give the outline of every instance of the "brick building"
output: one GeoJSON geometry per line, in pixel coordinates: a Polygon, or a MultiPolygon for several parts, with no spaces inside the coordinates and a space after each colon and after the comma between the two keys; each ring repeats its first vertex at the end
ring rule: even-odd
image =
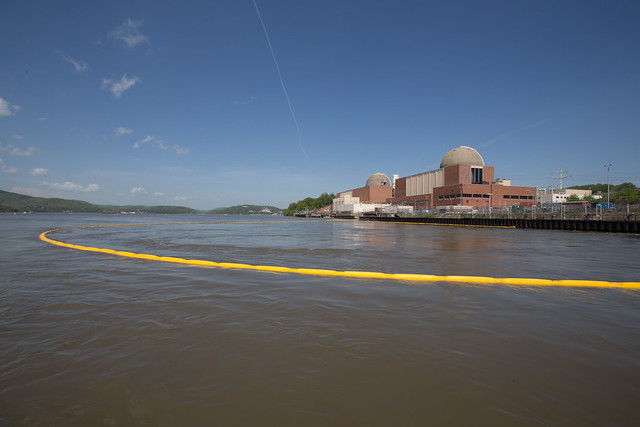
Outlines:
{"type": "Polygon", "coordinates": [[[388,199],[393,198],[393,191],[389,178],[385,175],[381,173],[376,173],[369,177],[364,187],[354,189],[338,193],[333,201],[332,211],[337,214],[342,213],[358,214],[377,211],[375,209],[382,209],[388,205],[388,199]]]}
{"type": "Polygon", "coordinates": [[[506,208],[510,206],[520,206],[531,208],[536,196],[536,187],[529,187],[511,186],[509,180],[494,180],[494,166],[486,166],[482,157],[477,151],[470,147],[460,146],[448,152],[443,158],[439,169],[405,177],[394,179],[393,186],[394,190],[393,196],[386,200],[390,203],[412,205],[415,209],[478,210],[493,208],[506,208]]]}

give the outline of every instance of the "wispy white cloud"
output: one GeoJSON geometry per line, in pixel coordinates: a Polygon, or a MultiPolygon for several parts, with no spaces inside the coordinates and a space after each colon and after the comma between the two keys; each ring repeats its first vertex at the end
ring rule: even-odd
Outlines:
{"type": "Polygon", "coordinates": [[[120,126],[116,128],[115,127],[114,132],[115,136],[120,136],[127,135],[132,133],[132,129],[121,127],[120,126]]]}
{"type": "Polygon", "coordinates": [[[9,103],[2,98],[0,98],[0,117],[5,116],[10,116],[14,114],[11,110],[10,105],[9,103]]]}
{"type": "Polygon", "coordinates": [[[7,116],[13,116],[16,112],[21,110],[21,107],[16,105],[12,105],[7,101],[2,98],[0,98],[0,117],[7,116]]]}
{"type": "Polygon", "coordinates": [[[189,148],[183,147],[178,145],[174,145],[173,148],[178,155],[184,155],[189,154],[190,151],[189,148]]]}
{"type": "MultiPolygon", "coordinates": [[[[135,142],[132,147],[136,149],[147,143],[152,143],[152,145],[165,151],[169,151],[169,147],[163,140],[159,139],[152,135],[149,135],[144,138],[135,142]]],[[[190,152],[189,148],[183,147],[177,144],[172,147],[176,154],[181,155],[185,155],[190,152]]]]}
{"type": "Polygon", "coordinates": [[[15,134],[11,136],[13,137],[13,138],[17,140],[21,140],[25,138],[21,135],[15,134]]]}
{"type": "Polygon", "coordinates": [[[141,140],[137,141],[133,144],[133,148],[139,148],[144,144],[149,142],[155,139],[155,137],[151,135],[147,136],[141,140]]]}
{"type": "Polygon", "coordinates": [[[126,72],[119,81],[104,78],[102,84],[102,88],[110,91],[115,97],[117,99],[127,90],[133,86],[141,81],[138,77],[127,78],[126,72]]]}
{"type": "Polygon", "coordinates": [[[150,41],[148,37],[140,32],[139,29],[143,22],[142,20],[138,21],[134,21],[129,18],[119,26],[110,32],[108,34],[108,38],[123,41],[128,48],[133,48],[141,44],[145,44],[150,45],[150,41]]]}
{"type": "Polygon", "coordinates": [[[75,59],[69,55],[65,54],[58,50],[56,52],[61,55],[64,60],[69,63],[73,65],[75,69],[75,72],[81,72],[86,71],[88,65],[85,61],[75,59]]]}
{"type": "Polygon", "coordinates": [[[155,192],[153,193],[155,197],[156,196],[160,197],[164,196],[164,193],[162,192],[155,192]]]}
{"type": "Polygon", "coordinates": [[[172,199],[175,201],[184,201],[188,200],[188,197],[184,196],[176,196],[172,199]]]}
{"type": "Polygon", "coordinates": [[[8,168],[2,159],[0,157],[0,172],[3,173],[16,173],[18,172],[17,168],[8,168]]]}
{"type": "Polygon", "coordinates": [[[10,155],[22,157],[29,157],[35,153],[36,149],[32,147],[28,147],[26,150],[16,147],[11,144],[5,145],[0,145],[0,151],[4,151],[9,153],[10,155]]]}
{"type": "Polygon", "coordinates": [[[90,184],[85,187],[78,185],[68,181],[64,183],[55,183],[43,182],[43,184],[47,186],[58,190],[80,192],[94,192],[99,190],[99,185],[95,184],[90,184]]]}
{"type": "Polygon", "coordinates": [[[49,171],[48,169],[44,168],[33,168],[30,173],[34,176],[40,176],[47,175],[49,171]]]}
{"type": "Polygon", "coordinates": [[[139,194],[145,194],[147,193],[145,189],[142,187],[135,187],[130,190],[130,194],[133,196],[139,194]]]}

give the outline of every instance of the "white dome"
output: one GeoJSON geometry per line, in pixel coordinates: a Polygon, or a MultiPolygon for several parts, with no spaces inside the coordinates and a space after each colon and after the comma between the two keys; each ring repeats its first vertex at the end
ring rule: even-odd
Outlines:
{"type": "Polygon", "coordinates": [[[388,177],[384,174],[382,173],[375,173],[369,177],[366,183],[367,188],[368,187],[373,186],[390,186],[390,181],[388,177]]]}
{"type": "Polygon", "coordinates": [[[449,151],[443,158],[440,165],[441,168],[458,165],[463,165],[484,166],[484,162],[482,156],[473,148],[466,146],[460,146],[449,151]]]}

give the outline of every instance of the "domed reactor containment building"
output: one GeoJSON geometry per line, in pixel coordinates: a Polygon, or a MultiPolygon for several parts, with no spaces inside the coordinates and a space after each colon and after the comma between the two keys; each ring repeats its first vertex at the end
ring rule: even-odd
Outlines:
{"type": "Polygon", "coordinates": [[[494,180],[494,166],[486,166],[482,157],[474,148],[461,146],[451,150],[445,154],[438,169],[401,178],[394,177],[392,184],[386,175],[379,173],[372,175],[367,181],[366,186],[338,194],[338,199],[342,197],[345,202],[352,202],[358,198],[360,203],[377,204],[385,203],[397,205],[412,206],[417,210],[481,210],[491,208],[507,208],[511,206],[520,206],[531,208],[536,196],[536,187],[527,187],[511,186],[509,180],[494,180]]]}

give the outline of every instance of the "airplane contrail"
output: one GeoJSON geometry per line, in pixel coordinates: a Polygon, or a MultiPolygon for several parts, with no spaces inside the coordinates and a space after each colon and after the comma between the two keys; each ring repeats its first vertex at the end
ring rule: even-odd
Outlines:
{"type": "Polygon", "coordinates": [[[567,113],[564,112],[527,125],[508,132],[490,140],[479,146],[476,148],[483,148],[493,144],[504,138],[532,128],[534,128],[559,117],[567,113]]]}
{"type": "Polygon", "coordinates": [[[292,107],[291,101],[282,76],[279,65],[276,58],[266,27],[260,13],[256,0],[252,0],[258,17],[260,21],[268,44],[271,54],[273,60],[277,71],[283,92],[288,104],[289,110],[296,127],[298,138],[298,144],[300,149],[308,160],[309,157],[302,144],[302,139],[299,125],[296,116],[292,107]]]}

